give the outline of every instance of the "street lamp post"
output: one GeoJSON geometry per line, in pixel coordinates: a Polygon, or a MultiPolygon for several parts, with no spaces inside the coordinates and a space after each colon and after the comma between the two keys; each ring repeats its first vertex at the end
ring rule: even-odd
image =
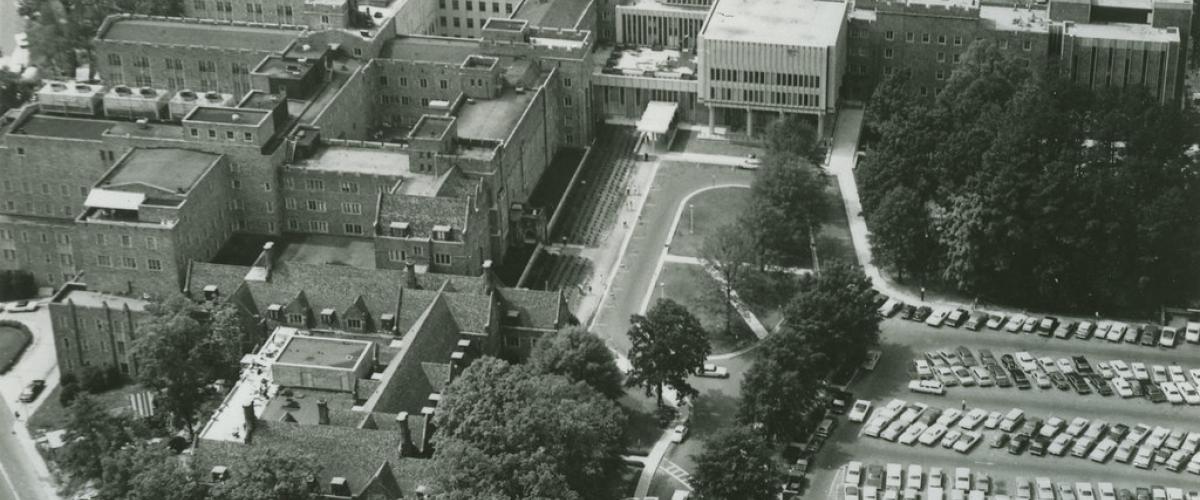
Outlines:
{"type": "Polygon", "coordinates": [[[688,206],[689,210],[689,230],[690,234],[694,234],[694,204],[690,202],[688,206]]]}

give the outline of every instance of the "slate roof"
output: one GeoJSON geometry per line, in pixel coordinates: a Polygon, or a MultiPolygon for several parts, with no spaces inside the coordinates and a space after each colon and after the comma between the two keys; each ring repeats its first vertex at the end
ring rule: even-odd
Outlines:
{"type": "Polygon", "coordinates": [[[462,230],[466,228],[470,206],[469,200],[465,198],[428,197],[399,194],[384,194],[379,219],[385,229],[390,222],[408,222],[413,237],[430,238],[433,225],[450,225],[455,233],[454,239],[458,240],[462,230]]]}
{"type": "MultiPolygon", "coordinates": [[[[330,479],[337,477],[346,478],[353,492],[359,493],[374,481],[387,482],[387,478],[380,475],[380,468],[385,465],[392,476],[404,495],[410,496],[426,477],[426,462],[420,459],[399,457],[400,433],[324,425],[308,426],[291,423],[263,421],[259,420],[248,444],[219,441],[203,440],[198,443],[195,454],[197,470],[204,474],[216,465],[234,466],[249,448],[270,448],[286,456],[311,455],[320,467],[318,479],[322,492],[328,493],[330,479]]],[[[239,470],[231,469],[230,474],[238,474],[239,470]]]]}
{"type": "Polygon", "coordinates": [[[243,284],[245,275],[250,271],[250,266],[243,266],[208,263],[192,261],[190,265],[187,281],[187,292],[195,296],[201,294],[205,286],[216,285],[220,294],[226,296],[230,295],[243,284]]]}
{"type": "Polygon", "coordinates": [[[560,318],[561,293],[554,291],[542,291],[519,288],[499,288],[498,292],[505,306],[501,314],[505,315],[508,310],[517,310],[520,314],[516,324],[509,324],[506,316],[502,321],[505,326],[517,326],[521,327],[551,330],[557,330],[563,318],[560,318]]]}
{"type": "Polygon", "coordinates": [[[467,332],[481,334],[487,333],[492,311],[492,301],[491,296],[460,294],[446,294],[447,303],[455,319],[462,331],[467,332]]]}
{"type": "Polygon", "coordinates": [[[275,28],[264,25],[252,26],[232,23],[188,21],[182,18],[151,18],[124,16],[108,21],[106,29],[97,34],[97,39],[104,40],[145,43],[160,45],[177,45],[279,52],[285,49],[304,32],[294,29],[275,28]]]}

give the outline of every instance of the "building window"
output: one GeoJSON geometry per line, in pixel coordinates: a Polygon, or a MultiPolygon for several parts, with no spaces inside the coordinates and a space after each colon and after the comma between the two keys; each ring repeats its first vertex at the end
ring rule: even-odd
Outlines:
{"type": "Polygon", "coordinates": [[[308,211],[325,212],[326,210],[326,203],[321,200],[308,200],[306,204],[308,211]]]}
{"type": "Polygon", "coordinates": [[[269,192],[273,191],[272,190],[272,186],[270,182],[265,182],[263,186],[264,187],[264,191],[269,192]]]}
{"type": "MultiPolygon", "coordinates": [[[[3,249],[3,255],[5,260],[16,260],[16,254],[15,250],[9,249],[3,249]]],[[[104,265],[103,262],[99,264],[104,265]]]]}
{"type": "Polygon", "coordinates": [[[513,10],[513,7],[511,3],[506,3],[505,6],[505,12],[509,14],[511,14],[513,10]]]}
{"type": "Polygon", "coordinates": [[[890,41],[894,40],[894,32],[890,30],[889,30],[885,32],[885,40],[890,41]]]}
{"type": "Polygon", "coordinates": [[[943,52],[937,52],[936,57],[937,62],[942,63],[940,62],[945,62],[945,53],[943,52]]]}
{"type": "Polygon", "coordinates": [[[253,134],[250,132],[245,132],[243,137],[245,142],[252,142],[253,140],[253,134]]]}
{"type": "Polygon", "coordinates": [[[324,24],[328,24],[330,23],[330,19],[328,15],[322,15],[321,18],[321,23],[324,24]]]}
{"type": "Polygon", "coordinates": [[[298,220],[292,219],[287,220],[288,229],[294,231],[300,231],[300,224],[298,220]]]}
{"type": "Polygon", "coordinates": [[[146,238],[146,240],[147,248],[152,249],[157,249],[158,247],[157,238],[153,237],[154,236],[150,236],[146,238]]]}
{"type": "Polygon", "coordinates": [[[289,313],[287,316],[288,323],[298,325],[304,322],[302,314],[289,313]]]}
{"type": "Polygon", "coordinates": [[[461,27],[461,19],[457,17],[453,17],[453,25],[456,29],[457,28],[461,27]]]}
{"type": "Polygon", "coordinates": [[[362,204],[354,202],[342,202],[342,212],[347,214],[358,215],[362,214],[362,204]]]}
{"type": "Polygon", "coordinates": [[[935,74],[935,78],[938,80],[944,80],[945,76],[944,71],[940,70],[937,70],[935,74]]]}
{"type": "MultiPolygon", "coordinates": [[[[466,28],[471,29],[475,28],[474,27],[474,19],[472,18],[466,18],[466,28]]],[[[470,5],[469,2],[468,5],[470,5]]]]}
{"type": "Polygon", "coordinates": [[[216,130],[212,129],[208,129],[208,136],[210,139],[214,139],[217,137],[216,130]]]}
{"type": "Polygon", "coordinates": [[[435,263],[441,265],[447,265],[451,264],[451,256],[448,254],[443,254],[439,253],[434,255],[435,263]]]}
{"type": "Polygon", "coordinates": [[[313,191],[320,191],[324,190],[324,184],[322,180],[314,179],[307,179],[306,182],[306,189],[313,191]]]}
{"type": "Polygon", "coordinates": [[[124,267],[131,269],[137,269],[137,260],[132,257],[124,257],[123,259],[124,263],[124,267]]]}
{"type": "Polygon", "coordinates": [[[930,43],[931,39],[931,37],[929,33],[923,33],[922,36],[922,43],[926,43],[926,44],[930,43]]]}
{"type": "Polygon", "coordinates": [[[954,54],[952,58],[953,63],[957,64],[958,63],[960,62],[961,56],[960,54],[954,54]]]}
{"type": "Polygon", "coordinates": [[[403,250],[390,250],[388,253],[389,261],[396,262],[403,262],[407,260],[407,253],[403,250]]]}
{"type": "Polygon", "coordinates": [[[343,181],[340,186],[342,193],[359,193],[359,185],[355,182],[347,181],[343,181]]]}
{"type": "Polygon", "coordinates": [[[122,247],[128,248],[132,248],[132,240],[131,236],[127,235],[120,235],[120,242],[122,247]]]}
{"type": "Polygon", "coordinates": [[[147,268],[152,271],[162,271],[162,262],[158,259],[147,259],[147,268]]]}
{"type": "Polygon", "coordinates": [[[890,48],[886,48],[884,51],[884,58],[887,59],[891,59],[893,56],[893,50],[890,48]]]}
{"type": "Polygon", "coordinates": [[[297,205],[295,199],[293,198],[285,198],[285,208],[291,210],[295,210],[297,205]]]}
{"type": "Polygon", "coordinates": [[[235,139],[235,135],[234,131],[226,131],[226,136],[227,140],[233,140],[235,139]]]}
{"type": "Polygon", "coordinates": [[[347,319],[346,322],[348,328],[354,330],[361,330],[363,327],[363,321],[360,319],[347,319]]]}
{"type": "Polygon", "coordinates": [[[1007,39],[1003,39],[999,41],[999,45],[1001,49],[1007,49],[1009,44],[1007,39]]]}
{"type": "Polygon", "coordinates": [[[1022,43],[1022,49],[1025,51],[1031,51],[1032,49],[1032,42],[1029,40],[1024,40],[1022,43]]]}
{"type": "Polygon", "coordinates": [[[945,45],[947,42],[946,36],[944,35],[938,35],[937,40],[939,44],[945,45]]]}
{"type": "Polygon", "coordinates": [[[906,35],[906,42],[910,43],[914,42],[914,33],[912,32],[907,32],[906,35]]]}
{"type": "Polygon", "coordinates": [[[963,40],[961,36],[955,36],[953,39],[953,44],[956,46],[961,46],[963,42],[963,40]]]}
{"type": "Polygon", "coordinates": [[[344,232],[347,234],[361,235],[363,232],[363,228],[361,224],[346,223],[348,224],[344,224],[344,232]]]}
{"type": "Polygon", "coordinates": [[[199,137],[199,130],[195,128],[191,128],[190,131],[192,137],[199,137]]]}
{"type": "Polygon", "coordinates": [[[311,221],[310,225],[310,229],[314,232],[327,233],[329,232],[328,223],[324,221],[311,221]]]}

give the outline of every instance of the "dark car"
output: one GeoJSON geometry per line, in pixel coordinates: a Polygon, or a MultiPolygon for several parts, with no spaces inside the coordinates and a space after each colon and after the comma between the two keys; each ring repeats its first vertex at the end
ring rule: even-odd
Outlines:
{"type": "Polygon", "coordinates": [[[1020,434],[1013,437],[1008,444],[1008,453],[1014,455],[1019,455],[1023,453],[1029,445],[1030,439],[1029,435],[1020,434]]]}
{"type": "Polygon", "coordinates": [[[1042,335],[1049,336],[1056,329],[1059,324],[1059,320],[1055,317],[1051,316],[1046,316],[1039,321],[1036,328],[1042,335]]]}
{"type": "Polygon", "coordinates": [[[1161,336],[1161,329],[1155,325],[1144,325],[1142,334],[1141,343],[1144,346],[1153,347],[1158,345],[1160,334],[1161,336]]]}
{"type": "Polygon", "coordinates": [[[1092,385],[1095,389],[1097,393],[1104,397],[1108,397],[1113,396],[1114,392],[1108,381],[1101,376],[1093,374],[1085,377],[1092,385]]]}
{"type": "Polygon", "coordinates": [[[1166,402],[1167,400],[1162,390],[1155,384],[1149,381],[1141,381],[1146,396],[1152,403],[1159,403],[1166,402]]]}
{"type": "Polygon", "coordinates": [[[1010,439],[1010,435],[1006,433],[999,433],[989,442],[989,446],[993,448],[1004,448],[1008,444],[1010,439]]]}
{"type": "Polygon", "coordinates": [[[1085,340],[1090,339],[1094,332],[1095,326],[1091,321],[1086,323],[1078,324],[1074,327],[1074,334],[1077,339],[1085,340]]]}
{"type": "Polygon", "coordinates": [[[1049,377],[1054,386],[1060,390],[1070,390],[1071,386],[1069,381],[1066,376],[1059,372],[1050,372],[1049,377]]]}
{"type": "Polygon", "coordinates": [[[1071,373],[1067,375],[1067,377],[1070,384],[1079,395],[1089,395],[1092,391],[1087,382],[1083,377],[1083,376],[1077,373],[1071,373]]]}
{"type": "Polygon", "coordinates": [[[19,395],[19,401],[23,403],[29,403],[35,401],[44,389],[45,387],[45,381],[38,379],[30,382],[19,395]]]}
{"type": "Polygon", "coordinates": [[[1019,369],[1010,370],[1010,375],[1012,376],[1014,384],[1020,389],[1030,389],[1031,385],[1027,377],[1024,372],[1019,369]]]}
{"type": "Polygon", "coordinates": [[[1006,369],[1013,370],[1020,370],[1020,368],[1012,354],[1004,354],[1001,358],[1001,362],[1006,369]]]}
{"type": "Polygon", "coordinates": [[[876,291],[873,296],[872,300],[873,304],[873,307],[878,308],[882,306],[889,298],[888,296],[880,292],[876,291]]]}
{"type": "Polygon", "coordinates": [[[915,315],[911,318],[915,321],[919,321],[924,322],[932,313],[932,309],[928,306],[921,306],[917,308],[915,315]]]}
{"type": "Polygon", "coordinates": [[[1136,490],[1136,500],[1151,500],[1151,493],[1149,489],[1144,487],[1138,487],[1136,490]]]}
{"type": "Polygon", "coordinates": [[[1123,488],[1118,490],[1117,495],[1117,500],[1135,500],[1133,493],[1127,489],[1123,488]]]}
{"type": "Polygon", "coordinates": [[[1107,436],[1112,439],[1119,442],[1123,441],[1130,431],[1130,427],[1125,424],[1118,423],[1109,428],[1107,432],[1107,436]]]}
{"type": "Polygon", "coordinates": [[[1139,381],[1133,380],[1135,381],[1130,381],[1130,388],[1132,393],[1132,397],[1143,397],[1145,394],[1144,390],[1144,386],[1139,381]]]}
{"type": "Polygon", "coordinates": [[[988,320],[990,316],[985,313],[975,313],[977,314],[970,315],[963,326],[965,328],[972,331],[977,331],[981,330],[988,320]]]}
{"type": "Polygon", "coordinates": [[[884,470],[883,466],[877,465],[872,465],[867,468],[866,477],[864,485],[870,487],[881,488],[884,474],[884,470]]]}
{"type": "Polygon", "coordinates": [[[1084,356],[1074,356],[1072,359],[1075,369],[1078,373],[1086,375],[1091,375],[1095,373],[1095,372],[1090,364],[1084,356]]]}
{"type": "Polygon", "coordinates": [[[910,305],[905,305],[902,310],[901,314],[901,318],[907,320],[914,320],[917,312],[916,306],[910,305]]]}
{"type": "Polygon", "coordinates": [[[1012,387],[1013,385],[1012,381],[1005,370],[998,365],[988,365],[988,368],[997,386],[1004,388],[1012,387]]]}
{"type": "Polygon", "coordinates": [[[985,366],[1000,365],[997,359],[991,351],[987,349],[981,349],[979,352],[979,359],[981,363],[985,366]]]}
{"type": "Polygon", "coordinates": [[[979,365],[979,363],[970,349],[964,346],[959,346],[956,350],[964,366],[969,367],[973,367],[979,365]]]}
{"type": "Polygon", "coordinates": [[[1038,436],[1032,439],[1029,449],[1029,451],[1032,455],[1039,456],[1044,456],[1047,454],[1047,450],[1051,442],[1050,440],[1041,436],[1038,436]]]}
{"type": "Polygon", "coordinates": [[[1035,417],[1031,417],[1026,419],[1023,425],[1016,433],[1031,436],[1037,435],[1043,423],[1043,419],[1035,417]]]}

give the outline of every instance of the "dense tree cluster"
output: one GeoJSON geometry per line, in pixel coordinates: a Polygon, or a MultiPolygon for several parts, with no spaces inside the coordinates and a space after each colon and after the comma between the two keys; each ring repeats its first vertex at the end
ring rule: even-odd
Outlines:
{"type": "Polygon", "coordinates": [[[648,395],[655,393],[659,407],[663,406],[664,389],[668,386],[675,390],[678,398],[691,397],[699,392],[689,384],[687,379],[701,369],[711,350],[706,334],[698,319],[683,306],[669,299],[659,299],[645,315],[634,315],[631,319],[631,325],[627,334],[632,344],[628,354],[632,367],[626,382],[629,386],[643,387],[648,395]]]}
{"type": "Polygon", "coordinates": [[[36,295],[37,289],[33,275],[29,271],[23,270],[0,270],[0,301],[7,301],[32,298],[36,295]]]}
{"type": "Polygon", "coordinates": [[[71,75],[80,63],[78,58],[81,53],[89,61],[91,72],[95,74],[94,53],[92,43],[104,19],[110,15],[124,13],[167,16],[178,16],[183,14],[183,0],[20,0],[19,14],[28,19],[27,34],[33,61],[38,65],[58,73],[71,75]]]}
{"type": "Polygon", "coordinates": [[[539,373],[562,375],[574,382],[584,382],[603,395],[615,399],[623,395],[623,376],[617,366],[613,354],[599,337],[592,334],[582,327],[571,327],[558,332],[556,335],[539,340],[532,350],[528,363],[532,369],[539,373]]]}
{"type": "Polygon", "coordinates": [[[725,428],[708,440],[702,453],[696,457],[696,470],[692,481],[695,497],[700,500],[773,500],[778,498],[782,475],[769,443],[762,434],[746,426],[725,428]]]}
{"type": "Polygon", "coordinates": [[[435,449],[430,468],[438,488],[448,499],[601,499],[614,497],[610,487],[620,464],[619,454],[623,446],[625,416],[613,401],[603,396],[586,383],[572,381],[565,376],[540,373],[528,365],[512,365],[502,360],[486,357],[474,362],[448,387],[435,418],[435,449]]]}
{"type": "Polygon", "coordinates": [[[194,302],[181,295],[152,306],[151,317],[139,324],[134,348],[141,367],[137,377],[145,386],[161,391],[160,405],[174,417],[176,423],[193,435],[199,412],[208,399],[210,384],[221,379],[232,380],[237,378],[241,357],[256,340],[237,307],[229,303],[194,302]]]}
{"type": "Polygon", "coordinates": [[[862,200],[878,261],[907,279],[948,287],[1010,303],[1092,310],[1102,308],[1142,310],[1179,300],[1194,290],[1200,254],[1200,170],[1187,152],[1196,140],[1195,116],[1178,108],[1159,106],[1153,95],[1133,89],[1089,91],[1032,71],[1024,60],[1014,59],[986,41],[974,45],[933,102],[910,102],[903,75],[883,82],[868,108],[868,134],[875,144],[858,170],[862,200]]]}
{"type": "Polygon", "coordinates": [[[812,141],[813,130],[794,118],[775,122],[768,130],[767,151],[751,185],[751,203],[737,224],[748,234],[749,243],[757,255],[756,262],[760,265],[808,266],[811,239],[830,204],[825,181],[815,165],[823,158],[824,154],[812,141]]]}
{"type": "Polygon", "coordinates": [[[859,268],[839,263],[825,267],[819,276],[803,283],[803,290],[790,301],[785,310],[786,321],[777,332],[765,340],[759,357],[747,372],[742,384],[742,400],[739,417],[745,424],[757,424],[768,435],[789,441],[798,439],[807,432],[813,410],[822,408],[826,380],[831,371],[848,363],[859,363],[869,348],[878,342],[879,320],[872,302],[873,292],[869,281],[859,268]]]}

